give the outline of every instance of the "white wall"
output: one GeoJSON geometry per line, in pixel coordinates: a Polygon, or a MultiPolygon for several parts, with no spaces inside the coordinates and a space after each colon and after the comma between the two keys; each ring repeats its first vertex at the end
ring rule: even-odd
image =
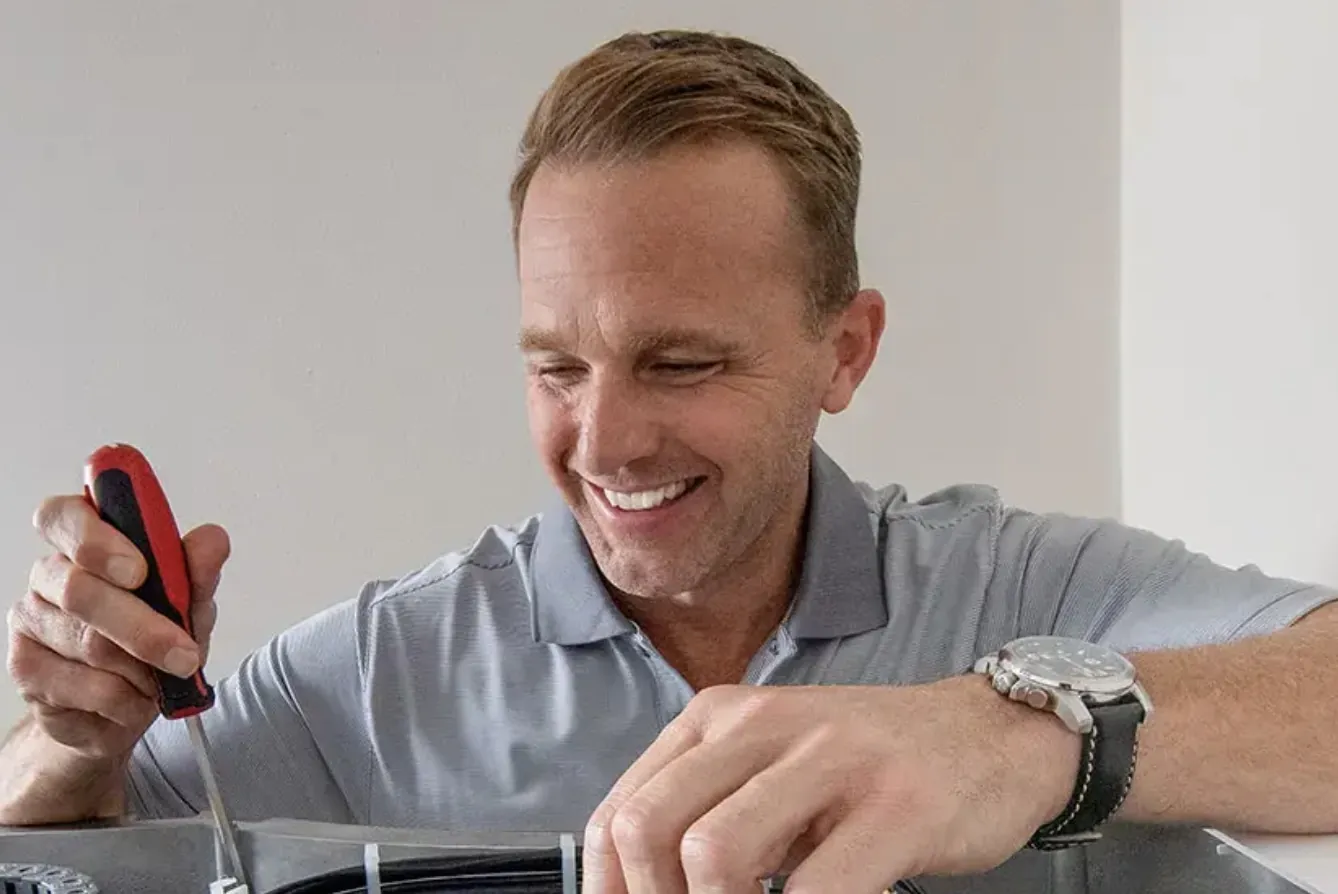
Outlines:
{"type": "MultiPolygon", "coordinates": [[[[221,674],[275,632],[378,576],[396,576],[472,539],[484,524],[520,519],[548,497],[527,441],[512,334],[515,308],[505,195],[516,138],[532,103],[559,66],[628,27],[713,27],[757,37],[792,55],[850,107],[867,139],[867,173],[861,239],[866,280],[887,290],[894,311],[882,360],[855,408],[823,429],[828,446],[859,478],[905,481],[916,493],[965,478],[996,483],[1018,504],[1101,514],[1118,513],[1117,404],[1118,15],[1116,5],[1040,0],[828,4],[820,18],[808,2],[620,2],[593,3],[0,4],[0,552],[8,594],[17,598],[39,547],[28,520],[41,495],[78,489],[81,458],[103,440],[134,441],[154,460],[184,525],[217,519],[232,530],[236,554],[225,579],[212,673],[221,674]]],[[[2,686],[0,721],[11,721],[20,706],[2,686]]]]}
{"type": "Polygon", "coordinates": [[[1338,7],[1329,0],[1176,0],[1127,0],[1123,16],[1123,171],[1122,282],[1123,500],[1126,520],[1166,532],[1231,564],[1252,562],[1279,574],[1338,584],[1338,299],[1338,56],[1334,52],[1338,7]]]}

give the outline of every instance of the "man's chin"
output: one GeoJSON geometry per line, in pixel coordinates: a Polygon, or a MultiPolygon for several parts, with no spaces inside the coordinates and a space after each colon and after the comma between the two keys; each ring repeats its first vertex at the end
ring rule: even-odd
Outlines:
{"type": "Polygon", "coordinates": [[[621,593],[638,598],[658,598],[676,595],[693,589],[703,575],[694,562],[688,568],[683,561],[660,556],[642,555],[629,556],[624,552],[596,560],[602,575],[611,586],[621,593]]]}

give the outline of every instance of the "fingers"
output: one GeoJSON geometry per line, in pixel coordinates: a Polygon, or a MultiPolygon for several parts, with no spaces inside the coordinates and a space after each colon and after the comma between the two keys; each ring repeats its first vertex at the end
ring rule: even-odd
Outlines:
{"type": "Polygon", "coordinates": [[[192,588],[191,629],[201,654],[201,663],[206,659],[217,616],[217,608],[214,597],[222,575],[222,568],[230,556],[230,538],[222,527],[210,524],[201,526],[185,534],[182,539],[192,588]]]}
{"type": "Polygon", "coordinates": [[[120,727],[138,732],[150,722],[156,711],[156,704],[119,675],[65,658],[38,642],[22,635],[12,636],[9,657],[9,672],[18,684],[19,692],[26,701],[40,704],[48,709],[69,710],[100,717],[120,727]]]}
{"type": "Polygon", "coordinates": [[[147,566],[141,554],[127,538],[100,518],[95,508],[82,496],[63,495],[44,500],[34,514],[33,523],[43,538],[61,554],[81,568],[124,589],[133,589],[139,586],[147,573],[147,566]]]}
{"type": "Polygon", "coordinates": [[[20,635],[44,645],[62,657],[121,676],[147,698],[156,698],[156,684],[148,667],[82,621],[62,611],[32,591],[11,608],[8,619],[11,635],[20,635]]]}
{"type": "Polygon", "coordinates": [[[200,660],[201,666],[206,662],[214,628],[217,620],[217,604],[211,599],[193,605],[191,614],[192,618],[192,627],[200,652],[200,660]]]}
{"type": "Polygon", "coordinates": [[[151,667],[185,678],[200,667],[217,615],[213,596],[231,547],[225,530],[215,525],[201,526],[182,538],[192,587],[189,632],[153,610],[133,592],[147,577],[149,564],[126,537],[103,520],[83,495],[52,497],[37,508],[32,522],[57,553],[34,563],[30,577],[30,592],[10,610],[9,672],[42,728],[54,740],[88,754],[123,754],[157,716],[157,686],[151,667]]]}
{"type": "Polygon", "coordinates": [[[80,567],[62,555],[53,555],[34,564],[30,582],[31,590],[67,614],[89,626],[139,660],[181,677],[189,676],[199,667],[200,655],[197,645],[183,629],[159,614],[134,595],[117,588],[80,567]]]}
{"type": "MultiPolygon", "coordinates": [[[[840,809],[831,755],[814,754],[801,750],[789,753],[759,772],[751,772],[735,791],[706,811],[682,833],[679,857],[691,894],[729,894],[755,887],[759,880],[781,872],[790,856],[799,860],[807,843],[806,832],[840,809]]],[[[857,892],[856,888],[833,887],[826,890],[857,892]]]]}
{"type": "Polygon", "coordinates": [[[590,818],[583,836],[583,894],[642,894],[629,889],[624,880],[624,869],[621,863],[613,828],[616,818],[624,803],[663,767],[701,741],[695,725],[681,716],[666,728],[620,778],[590,818]]]}
{"type": "Polygon", "coordinates": [[[886,815],[867,810],[852,814],[834,827],[791,874],[785,888],[786,894],[828,894],[834,890],[854,894],[879,894],[898,881],[916,876],[917,872],[905,864],[902,855],[915,852],[914,844],[901,837],[913,827],[909,824],[902,824],[896,835],[888,828],[886,815]]]}
{"type": "Polygon", "coordinates": [[[684,874],[689,864],[700,863],[696,839],[684,836],[691,826],[720,801],[727,798],[770,761],[773,755],[766,748],[738,742],[700,744],[676,758],[621,803],[611,821],[611,834],[629,892],[687,893],[693,873],[684,874]]]}
{"type": "Polygon", "coordinates": [[[231,546],[229,536],[223,528],[209,523],[186,533],[182,539],[189,575],[192,585],[192,598],[196,603],[211,601],[221,577],[222,568],[230,556],[231,546]]]}

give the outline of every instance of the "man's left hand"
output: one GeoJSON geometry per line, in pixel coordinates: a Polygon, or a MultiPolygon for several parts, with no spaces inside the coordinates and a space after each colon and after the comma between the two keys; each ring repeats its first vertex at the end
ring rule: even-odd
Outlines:
{"type": "Polygon", "coordinates": [[[1064,809],[1076,779],[1080,742],[1056,717],[1002,699],[981,676],[970,675],[924,686],[718,687],[702,691],[627,771],[593,815],[584,835],[584,891],[588,894],[734,894],[757,891],[758,880],[789,872],[788,894],[878,894],[898,880],[924,875],[978,873],[999,865],[1023,847],[1035,830],[1064,809]]]}

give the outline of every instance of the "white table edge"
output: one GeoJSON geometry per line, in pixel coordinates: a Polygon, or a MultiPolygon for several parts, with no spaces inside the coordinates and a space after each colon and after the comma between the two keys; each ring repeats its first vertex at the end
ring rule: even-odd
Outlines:
{"type": "Polygon", "coordinates": [[[1310,894],[1338,894],[1338,835],[1297,836],[1293,835],[1272,835],[1236,833],[1210,828],[1208,832],[1226,845],[1236,850],[1310,894]],[[1326,864],[1317,868],[1316,863],[1326,864]]]}

